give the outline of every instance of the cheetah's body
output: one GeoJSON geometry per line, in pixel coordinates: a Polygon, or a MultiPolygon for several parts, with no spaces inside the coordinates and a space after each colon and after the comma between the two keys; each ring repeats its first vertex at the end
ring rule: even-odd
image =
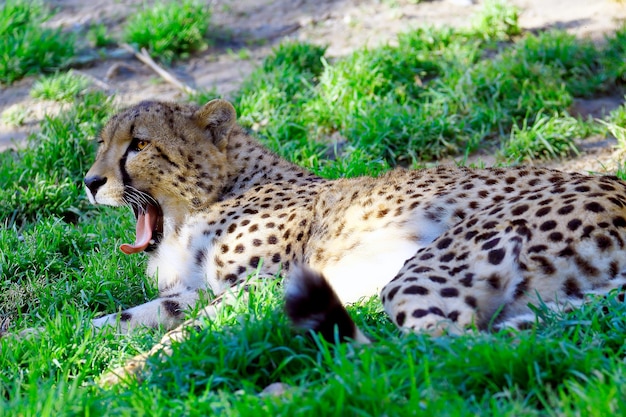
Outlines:
{"type": "MultiPolygon", "coordinates": [[[[137,211],[152,211],[154,243],[145,248],[149,253],[148,273],[157,275],[161,298],[121,313],[122,329],[140,324],[173,327],[181,321],[183,309],[196,303],[199,290],[209,289],[218,295],[259,268],[261,275],[291,274],[301,264],[321,273],[345,303],[376,294],[381,288],[384,307],[396,324],[411,329],[433,329],[443,322],[461,329],[473,323],[484,329],[496,311],[502,309],[497,320],[503,322],[530,313],[527,303],[540,300],[548,305],[578,304],[585,293],[604,293],[626,283],[626,184],[613,177],[584,176],[537,168],[475,169],[442,167],[418,171],[395,170],[377,178],[323,180],[275,156],[236,126],[233,107],[222,101],[214,101],[200,108],[162,103],[142,103],[114,117],[104,129],[96,162],[85,179],[92,200],[102,204],[134,206],[137,211]]],[[[110,324],[119,317],[110,315],[96,320],[96,326],[110,324]]]]}

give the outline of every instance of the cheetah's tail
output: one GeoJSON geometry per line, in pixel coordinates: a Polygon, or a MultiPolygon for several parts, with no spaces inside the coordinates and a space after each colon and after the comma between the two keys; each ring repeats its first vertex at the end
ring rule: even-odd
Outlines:
{"type": "Polygon", "coordinates": [[[286,288],[286,313],[296,327],[317,332],[326,340],[332,342],[336,340],[343,342],[351,339],[359,343],[370,343],[370,341],[357,327],[335,292],[322,274],[307,267],[301,266],[296,268],[290,273],[286,288]]]}

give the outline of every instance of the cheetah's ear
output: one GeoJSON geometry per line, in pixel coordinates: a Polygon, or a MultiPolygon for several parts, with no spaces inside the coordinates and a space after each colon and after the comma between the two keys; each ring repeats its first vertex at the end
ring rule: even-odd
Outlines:
{"type": "Polygon", "coordinates": [[[199,125],[206,130],[211,132],[212,138],[215,144],[219,149],[223,150],[227,143],[227,138],[228,134],[236,122],[236,112],[232,104],[227,101],[220,99],[216,99],[209,102],[195,112],[193,116],[199,125]]]}

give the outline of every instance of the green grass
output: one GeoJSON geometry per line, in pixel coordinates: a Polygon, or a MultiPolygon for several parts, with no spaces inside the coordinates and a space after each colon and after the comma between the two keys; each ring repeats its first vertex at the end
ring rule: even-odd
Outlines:
{"type": "Polygon", "coordinates": [[[74,52],[74,39],[72,35],[63,32],[59,29],[51,29],[41,26],[50,17],[50,13],[40,0],[8,0],[0,5],[0,69],[0,84],[10,84],[27,75],[44,72],[52,72],[66,65],[74,52]]]}
{"type": "Polygon", "coordinates": [[[503,155],[513,162],[526,162],[536,160],[548,160],[566,156],[577,153],[577,150],[572,142],[572,138],[580,138],[588,136],[590,128],[587,124],[570,116],[561,116],[557,114],[550,116],[543,114],[539,114],[533,117],[534,121],[529,127],[525,118],[521,127],[516,125],[512,126],[510,139],[503,144],[503,155]]]}
{"type": "Polygon", "coordinates": [[[47,216],[54,216],[70,219],[75,218],[85,206],[81,178],[88,169],[94,149],[93,143],[87,140],[95,136],[103,120],[111,111],[108,99],[102,93],[94,93],[86,96],[81,102],[57,117],[46,117],[41,126],[41,131],[29,137],[27,149],[17,153],[5,152],[0,154],[0,218],[9,220],[8,225],[28,223],[47,216]]]}
{"type": "Polygon", "coordinates": [[[0,121],[10,126],[19,126],[23,125],[28,115],[28,109],[24,106],[20,105],[16,105],[11,107],[0,114],[0,121]]]}
{"type": "Polygon", "coordinates": [[[328,61],[323,49],[313,45],[281,45],[244,84],[236,99],[242,122],[266,138],[275,150],[298,163],[321,172],[343,175],[359,171],[342,171],[341,165],[413,165],[451,155],[471,152],[484,147],[499,147],[501,161],[559,157],[575,149],[573,139],[582,139],[598,131],[598,125],[592,121],[580,120],[573,124],[566,111],[576,98],[592,97],[619,90],[626,79],[624,38],[626,27],[609,37],[602,47],[560,31],[520,34],[515,12],[493,2],[469,29],[419,29],[399,36],[397,45],[360,50],[343,59],[328,61]],[[547,142],[527,152],[516,150],[516,142],[534,141],[523,136],[536,136],[541,130],[547,142]],[[546,123],[541,119],[558,113],[564,121],[546,123]],[[296,65],[272,64],[292,58],[296,65]],[[330,160],[324,157],[336,149],[338,153],[330,160]],[[484,32],[487,26],[494,29],[493,33],[484,32]]]}
{"type": "Polygon", "coordinates": [[[126,25],[123,37],[126,42],[133,44],[140,48],[146,48],[151,55],[166,63],[170,63],[174,60],[188,57],[191,53],[205,49],[209,46],[207,34],[209,26],[211,13],[205,4],[196,0],[188,0],[178,1],[160,0],[150,4],[146,4],[130,18],[126,25]]]}
{"type": "Polygon", "coordinates": [[[509,40],[516,36],[521,35],[522,31],[518,23],[519,11],[516,7],[512,7],[503,1],[493,0],[484,1],[483,10],[475,16],[472,26],[473,32],[481,34],[484,39],[489,40],[489,39],[497,41],[502,40],[509,40]]]}
{"type": "Polygon", "coordinates": [[[35,83],[31,89],[30,93],[32,97],[37,98],[59,101],[71,101],[86,91],[90,84],[89,79],[70,70],[71,71],[56,74],[42,78],[35,83]]]}
{"type": "MultiPolygon", "coordinates": [[[[60,73],[33,87],[35,97],[70,101],[62,114],[44,119],[23,150],[0,152],[0,318],[10,318],[12,331],[42,326],[43,335],[31,338],[8,337],[0,340],[0,416],[96,415],[132,416],[269,415],[452,416],[487,415],[510,416],[601,416],[626,414],[626,366],[623,340],[626,335],[626,306],[613,297],[592,301],[581,310],[568,314],[537,310],[544,322],[531,331],[432,338],[425,335],[402,335],[387,319],[377,298],[350,309],[357,322],[375,341],[370,346],[334,345],[294,332],[284,318],[280,285],[269,282],[247,302],[224,309],[215,320],[177,346],[171,358],[152,358],[146,381],[101,390],[95,382],[104,371],[149,348],[161,337],[158,331],[138,331],[126,337],[93,332],[88,323],[96,314],[136,305],[156,297],[157,290],[145,276],[143,256],[126,257],[117,250],[120,242],[132,239],[133,221],[130,211],[91,207],[84,196],[82,178],[93,159],[93,138],[114,109],[106,96],[78,85],[75,75],[60,73]],[[257,395],[272,382],[283,382],[290,387],[283,397],[264,397],[257,395]]],[[[335,61],[325,55],[325,48],[305,43],[288,43],[277,47],[242,85],[234,100],[242,123],[280,154],[329,178],[367,174],[376,175],[395,165],[423,165],[447,154],[456,155],[479,149],[498,149],[501,164],[571,155],[574,139],[613,133],[624,147],[625,105],[600,121],[574,119],[566,112],[574,99],[618,91],[626,80],[626,28],[610,36],[600,47],[560,32],[520,33],[514,11],[493,3],[466,29],[421,29],[401,35],[395,45],[361,50],[335,61]]],[[[193,100],[205,101],[215,93],[204,92],[193,100]]],[[[626,179],[626,169],[616,173],[626,179]]]]}
{"type": "Polygon", "coordinates": [[[89,41],[94,47],[99,48],[111,46],[115,44],[115,40],[110,35],[106,25],[100,23],[98,24],[92,24],[89,29],[87,33],[87,37],[89,41]]]}
{"type": "Polygon", "coordinates": [[[626,148],[626,105],[622,104],[620,107],[611,112],[608,120],[600,121],[607,129],[617,140],[620,147],[622,148],[626,148]]]}

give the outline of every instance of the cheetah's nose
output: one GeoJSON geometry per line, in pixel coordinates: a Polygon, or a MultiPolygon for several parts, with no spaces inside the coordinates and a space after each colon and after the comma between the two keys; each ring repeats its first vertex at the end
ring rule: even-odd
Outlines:
{"type": "Polygon", "coordinates": [[[94,176],[86,177],[84,180],[84,182],[94,198],[99,188],[107,182],[107,178],[95,175],[94,176]]]}

